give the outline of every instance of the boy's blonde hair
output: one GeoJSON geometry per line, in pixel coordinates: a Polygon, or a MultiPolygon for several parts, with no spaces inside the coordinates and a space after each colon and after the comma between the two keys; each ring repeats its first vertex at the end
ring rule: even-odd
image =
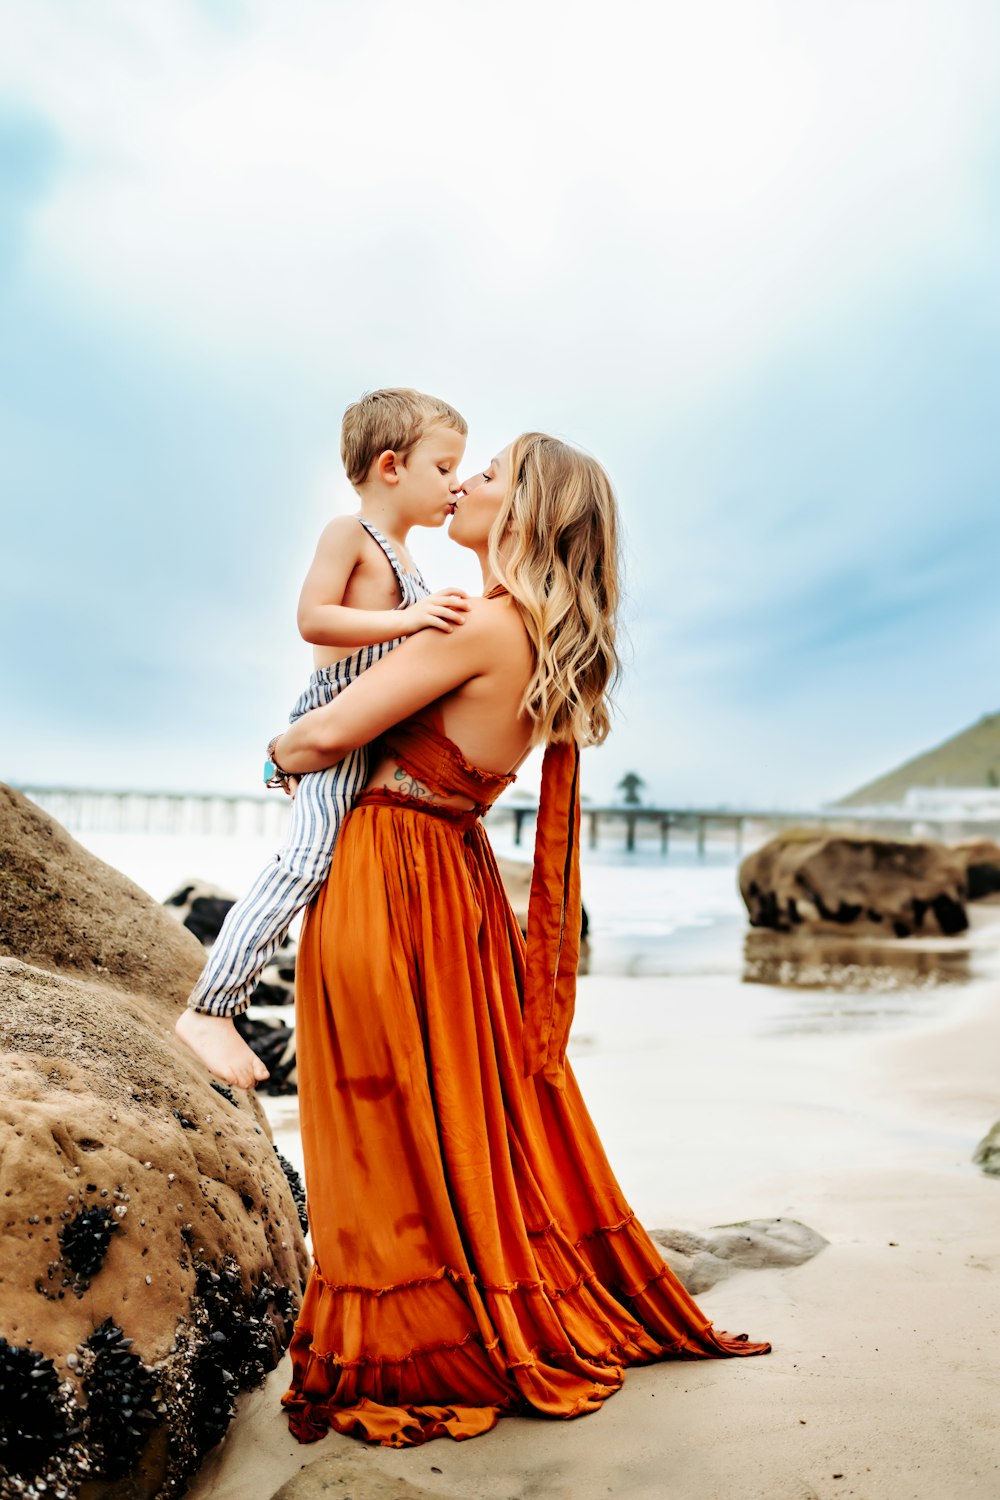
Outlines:
{"type": "Polygon", "coordinates": [[[568,444],[544,433],[523,433],[510,447],[508,491],[490,535],[490,561],[496,578],[508,589],[520,612],[535,651],[535,668],[520,707],[534,721],[536,742],[576,741],[580,745],[601,744],[610,730],[609,696],[621,672],[615,632],[621,591],[618,510],[612,482],[597,461],[568,444]]]}
{"type": "Polygon", "coordinates": [[[387,388],[366,393],[345,410],[342,427],[341,454],[348,480],[355,486],[364,482],[378,456],[389,449],[404,461],[430,426],[441,423],[465,436],[469,430],[466,421],[456,409],[444,401],[410,388],[387,388]]]}

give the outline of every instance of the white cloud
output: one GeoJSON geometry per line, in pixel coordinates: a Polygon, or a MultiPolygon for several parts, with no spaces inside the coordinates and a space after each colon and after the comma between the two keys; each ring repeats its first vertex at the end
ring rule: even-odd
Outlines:
{"type": "MultiPolygon", "coordinates": [[[[771,397],[772,424],[749,477],[740,474],[722,423],[795,346],[807,371],[844,334],[851,360],[864,366],[867,341],[886,337],[885,304],[919,305],[925,287],[961,277],[984,257],[995,156],[1000,13],[984,0],[706,0],[701,4],[510,2],[501,8],[428,2],[234,4],[228,25],[186,0],[158,6],[94,0],[84,10],[50,0],[1,3],[0,90],[48,123],[63,145],[62,166],[32,210],[23,269],[36,304],[52,300],[151,353],[167,348],[173,377],[198,362],[223,386],[249,389],[246,421],[272,420],[276,450],[297,455],[293,519],[262,603],[242,579],[189,624],[175,661],[178,676],[209,640],[238,675],[204,766],[220,786],[299,690],[303,654],[294,633],[293,557],[300,536],[302,565],[330,510],[352,506],[335,451],[340,409],[365,386],[410,382],[454,398],[471,421],[470,468],[525,426],[545,425],[589,446],[620,481],[630,529],[637,658],[624,695],[625,726],[587,765],[597,791],[655,751],[666,797],[834,793],[869,774],[857,761],[843,763],[848,674],[829,693],[806,682],[778,710],[724,700],[724,671],[762,652],[781,646],[752,614],[798,587],[802,599],[860,545],[837,505],[795,495],[859,438],[811,410],[794,460],[771,397]],[[767,484],[778,465],[788,483],[776,500],[767,484]]],[[[874,432],[856,442],[872,486],[851,499],[857,510],[910,503],[901,449],[926,466],[926,447],[906,443],[905,420],[889,438],[893,467],[876,474],[874,432]]],[[[889,674],[876,661],[864,691],[899,737],[921,698],[913,683],[888,697],[889,674]]],[[[413,545],[429,579],[475,585],[440,535],[418,536],[413,545]]],[[[142,762],[151,781],[185,764],[166,735],[142,762]]],[[[921,517],[908,515],[892,546],[921,532],[921,517]]],[[[918,745],[941,706],[922,705],[918,745]]]]}
{"type": "Polygon", "coordinates": [[[699,387],[765,352],[805,322],[922,265],[963,255],[957,232],[976,212],[978,154],[997,73],[997,14],[984,4],[747,4],[740,0],[691,5],[508,4],[502,12],[453,4],[246,5],[227,29],[192,6],[136,7],[108,0],[77,14],[43,0],[19,12],[1,65],[7,89],[46,117],[71,148],[67,165],[32,226],[36,263],[122,318],[225,362],[271,357],[287,367],[364,369],[374,347],[383,366],[404,365],[428,349],[461,347],[499,383],[594,381],[607,390],[623,368],[660,398],[699,387]]]}

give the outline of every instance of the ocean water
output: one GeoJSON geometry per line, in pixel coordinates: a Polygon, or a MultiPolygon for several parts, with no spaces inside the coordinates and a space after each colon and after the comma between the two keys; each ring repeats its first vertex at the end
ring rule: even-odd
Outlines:
{"type": "MultiPolygon", "coordinates": [[[[877,941],[844,935],[776,934],[750,928],[738,888],[739,863],[732,837],[719,832],[700,853],[693,840],[672,839],[667,855],[653,841],[629,853],[613,837],[596,850],[584,847],[581,857],[582,892],[589,919],[589,950],[582,968],[591,975],[627,978],[699,979],[726,978],[740,986],[749,1004],[748,984],[783,992],[788,1002],[774,1020],[788,1030],[870,1030],[937,1011],[951,993],[977,979],[1000,977],[1000,909],[972,913],[971,932],[954,939],[877,941]]],[[[79,841],[161,901],[182,886],[198,880],[234,896],[244,890],[275,848],[273,837],[239,832],[227,835],[88,832],[77,833],[79,841]]],[[[514,846],[511,825],[504,820],[488,830],[497,855],[528,861],[531,845],[514,846]]]]}
{"type": "MultiPolygon", "coordinates": [[[[736,973],[740,966],[746,917],[737,884],[738,865],[731,837],[709,845],[700,856],[694,844],[675,839],[667,856],[656,845],[629,852],[610,840],[606,847],[581,851],[581,883],[589,920],[589,973],[635,976],[681,973],[736,973]]],[[[86,831],[74,835],[91,851],[126,874],[160,901],[192,880],[205,882],[235,896],[245,889],[274,848],[272,839],[241,833],[229,835],[118,833],[86,831]]],[[[530,860],[530,846],[515,847],[510,826],[504,821],[488,831],[497,855],[530,860]]]]}

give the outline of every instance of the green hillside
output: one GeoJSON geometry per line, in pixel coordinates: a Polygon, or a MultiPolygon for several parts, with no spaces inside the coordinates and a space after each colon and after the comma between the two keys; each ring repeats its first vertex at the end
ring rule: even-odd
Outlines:
{"type": "Polygon", "coordinates": [[[895,803],[901,801],[909,788],[944,786],[967,787],[1000,787],[1000,713],[986,714],[976,723],[935,748],[921,754],[893,770],[857,789],[834,804],[838,806],[855,806],[873,803],[895,803]]]}

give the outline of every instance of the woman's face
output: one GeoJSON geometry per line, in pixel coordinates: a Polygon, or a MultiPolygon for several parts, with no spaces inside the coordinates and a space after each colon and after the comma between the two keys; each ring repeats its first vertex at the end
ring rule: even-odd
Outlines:
{"type": "Polygon", "coordinates": [[[509,447],[494,458],[486,469],[463,482],[461,490],[455,498],[455,508],[448,530],[450,538],[461,545],[480,551],[485,550],[491,530],[506,496],[508,473],[509,447]]]}

